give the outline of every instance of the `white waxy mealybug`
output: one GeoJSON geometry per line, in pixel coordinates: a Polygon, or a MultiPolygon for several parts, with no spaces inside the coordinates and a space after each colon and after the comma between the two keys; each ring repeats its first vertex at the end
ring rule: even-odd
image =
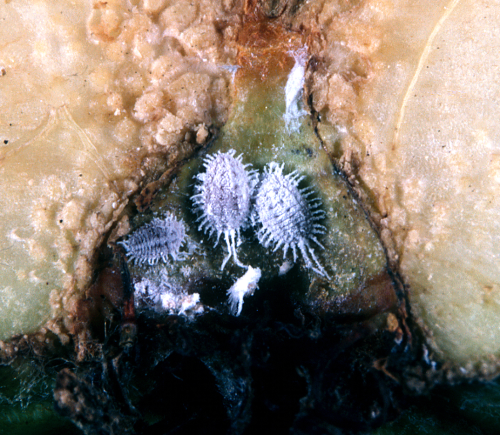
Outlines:
{"type": "Polygon", "coordinates": [[[267,248],[274,244],[274,252],[282,246],[284,260],[289,249],[292,249],[294,263],[297,258],[297,248],[299,249],[306,266],[322,276],[329,276],[316,257],[310,243],[312,241],[324,249],[317,239],[315,234],[325,234],[326,228],[317,222],[325,217],[324,211],[318,209],[321,204],[319,199],[309,201],[308,197],[313,194],[312,188],[299,189],[298,185],[303,178],[296,170],[284,176],[283,171],[284,164],[280,166],[273,162],[265,168],[263,178],[258,187],[255,203],[256,217],[262,226],[257,234],[260,243],[267,248]]]}
{"type": "Polygon", "coordinates": [[[231,288],[227,291],[228,299],[230,306],[230,310],[233,315],[239,316],[242,310],[243,300],[247,295],[252,295],[258,287],[258,283],[262,275],[260,267],[254,268],[249,265],[246,273],[235,282],[231,288]]]}
{"type": "Polygon", "coordinates": [[[127,256],[134,260],[138,264],[148,263],[150,265],[156,264],[160,259],[167,264],[169,255],[174,260],[178,260],[183,259],[184,253],[179,252],[186,236],[186,230],[184,222],[176,219],[174,215],[169,213],[165,219],[155,218],[149,223],[141,227],[131,234],[127,241],[123,241],[118,243],[124,246],[127,252],[127,256]]]}
{"type": "Polygon", "coordinates": [[[223,270],[227,262],[232,256],[236,264],[242,267],[247,267],[239,261],[236,252],[236,238],[240,240],[240,230],[246,226],[250,215],[252,195],[257,181],[256,173],[247,169],[251,164],[242,164],[242,156],[235,157],[235,150],[231,150],[225,153],[220,152],[207,156],[204,161],[206,172],[196,175],[199,182],[195,188],[195,194],[192,198],[197,212],[201,214],[199,229],[212,235],[216,234],[216,241],[215,246],[217,246],[220,237],[223,233],[229,253],[222,263],[221,270],[223,270]]]}

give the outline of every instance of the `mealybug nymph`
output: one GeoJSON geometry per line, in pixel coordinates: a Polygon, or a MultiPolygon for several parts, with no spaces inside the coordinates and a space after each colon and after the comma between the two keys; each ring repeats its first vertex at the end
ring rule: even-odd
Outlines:
{"type": "Polygon", "coordinates": [[[168,213],[165,219],[156,218],[138,229],[130,235],[127,241],[123,241],[118,243],[124,246],[127,252],[127,256],[134,260],[138,264],[148,263],[150,265],[156,264],[160,259],[167,263],[169,254],[173,260],[178,260],[183,258],[183,253],[179,253],[186,236],[186,229],[183,220],[178,221],[173,214],[168,213]]]}
{"type": "Polygon", "coordinates": [[[283,171],[284,164],[280,166],[274,162],[266,166],[262,180],[258,187],[255,203],[256,211],[256,216],[262,227],[257,233],[259,241],[265,248],[274,245],[274,252],[282,246],[284,259],[290,247],[292,249],[294,262],[297,258],[297,248],[299,249],[307,267],[313,270],[320,275],[328,277],[328,275],[317,259],[309,241],[315,242],[318,246],[323,247],[314,235],[326,233],[326,227],[316,222],[324,218],[325,213],[317,208],[321,205],[319,198],[310,202],[307,198],[314,193],[308,188],[299,190],[298,185],[303,178],[296,170],[284,176],[283,171]],[[311,262],[311,257],[315,264],[311,262]]]}
{"type": "Polygon", "coordinates": [[[197,212],[201,214],[199,229],[212,235],[216,233],[216,247],[222,233],[224,236],[228,250],[228,254],[222,263],[221,270],[223,270],[228,260],[233,256],[234,262],[241,267],[247,267],[239,261],[236,252],[236,237],[240,239],[240,229],[246,226],[250,214],[252,194],[257,182],[257,176],[255,172],[246,169],[252,165],[242,163],[242,156],[235,157],[235,150],[231,150],[225,153],[220,152],[207,156],[203,162],[207,172],[196,175],[199,182],[195,188],[195,194],[192,198],[197,212]]]}

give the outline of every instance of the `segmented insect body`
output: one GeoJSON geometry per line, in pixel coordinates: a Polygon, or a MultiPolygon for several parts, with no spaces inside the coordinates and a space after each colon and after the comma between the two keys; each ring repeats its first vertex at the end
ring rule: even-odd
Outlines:
{"type": "Polygon", "coordinates": [[[265,168],[263,178],[257,189],[255,204],[256,217],[262,226],[257,233],[259,241],[266,248],[274,244],[274,252],[282,246],[285,259],[288,249],[292,248],[294,263],[297,258],[297,248],[299,249],[306,265],[320,275],[328,277],[328,275],[316,257],[310,243],[312,241],[324,249],[316,237],[317,234],[325,234],[326,228],[317,222],[325,217],[324,211],[318,209],[321,204],[319,199],[309,201],[308,197],[313,194],[311,188],[299,189],[298,185],[303,178],[296,170],[284,176],[283,171],[284,164],[280,166],[273,162],[265,168]]]}
{"type": "Polygon", "coordinates": [[[160,259],[167,264],[169,255],[174,260],[182,259],[184,255],[180,250],[186,238],[186,230],[184,222],[176,219],[175,215],[168,213],[165,219],[155,218],[149,223],[141,227],[129,236],[128,241],[123,241],[118,243],[124,246],[127,252],[127,256],[132,259],[138,264],[148,263],[150,265],[156,264],[160,259]]]}
{"type": "Polygon", "coordinates": [[[235,157],[235,150],[231,150],[225,153],[220,152],[206,157],[204,161],[206,172],[196,175],[199,182],[195,188],[195,194],[192,198],[196,209],[201,215],[199,229],[212,235],[216,234],[216,241],[215,246],[217,246],[220,237],[223,233],[229,253],[222,263],[221,270],[225,267],[226,263],[232,256],[236,264],[242,267],[246,267],[239,260],[236,253],[236,238],[240,240],[240,229],[244,228],[247,224],[251,209],[251,202],[253,191],[257,182],[257,173],[246,169],[252,165],[242,163],[242,155],[235,157]]]}

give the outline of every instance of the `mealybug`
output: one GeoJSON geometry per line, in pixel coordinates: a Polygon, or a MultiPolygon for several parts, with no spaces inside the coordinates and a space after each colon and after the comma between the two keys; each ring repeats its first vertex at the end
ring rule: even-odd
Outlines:
{"type": "Polygon", "coordinates": [[[235,282],[231,288],[227,291],[228,299],[230,306],[230,310],[233,315],[239,316],[242,310],[243,300],[247,295],[252,295],[258,287],[258,283],[261,277],[262,273],[260,268],[254,268],[249,265],[246,273],[235,282]]]}
{"type": "Polygon", "coordinates": [[[155,218],[149,223],[141,227],[131,234],[127,241],[123,241],[118,243],[124,246],[127,252],[127,256],[134,260],[138,264],[148,263],[150,265],[156,264],[160,259],[167,263],[169,254],[173,260],[182,259],[184,253],[180,253],[180,249],[186,237],[186,229],[183,220],[178,221],[173,214],[168,213],[165,219],[155,218]]]}
{"type": "Polygon", "coordinates": [[[222,263],[221,270],[223,270],[228,260],[233,256],[234,262],[241,267],[247,267],[239,261],[236,252],[236,244],[235,237],[240,238],[240,229],[245,227],[250,216],[252,195],[257,181],[256,172],[247,170],[250,165],[243,165],[241,155],[234,158],[235,150],[231,150],[225,153],[218,152],[214,155],[207,156],[203,162],[207,172],[196,175],[199,182],[195,188],[195,194],[192,198],[197,212],[201,214],[199,229],[212,235],[216,233],[216,247],[222,233],[224,236],[228,250],[228,254],[222,263]]]}
{"type": "Polygon", "coordinates": [[[317,259],[309,241],[315,242],[318,246],[323,247],[314,235],[326,233],[326,227],[316,222],[324,218],[324,212],[318,209],[321,203],[319,199],[310,201],[306,198],[313,194],[311,188],[299,189],[298,184],[304,178],[296,170],[287,175],[283,175],[283,166],[273,162],[265,168],[263,178],[258,187],[255,201],[256,217],[262,226],[257,233],[259,241],[265,248],[274,245],[274,251],[283,246],[284,259],[290,247],[292,249],[294,262],[296,261],[298,248],[305,262],[306,266],[321,275],[328,277],[326,272],[317,259]],[[311,257],[316,266],[312,264],[311,257]]]}

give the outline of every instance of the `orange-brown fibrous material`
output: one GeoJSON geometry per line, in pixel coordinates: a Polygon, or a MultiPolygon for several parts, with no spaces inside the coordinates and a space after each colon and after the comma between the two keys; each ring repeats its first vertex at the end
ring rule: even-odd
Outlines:
{"type": "Polygon", "coordinates": [[[236,44],[238,51],[237,61],[242,70],[238,72],[239,77],[245,76],[254,77],[264,80],[270,76],[276,76],[280,72],[290,70],[295,62],[291,53],[303,47],[305,43],[305,38],[298,32],[289,31],[284,28],[280,22],[272,21],[264,17],[253,15],[245,19],[238,33],[236,44]]]}

